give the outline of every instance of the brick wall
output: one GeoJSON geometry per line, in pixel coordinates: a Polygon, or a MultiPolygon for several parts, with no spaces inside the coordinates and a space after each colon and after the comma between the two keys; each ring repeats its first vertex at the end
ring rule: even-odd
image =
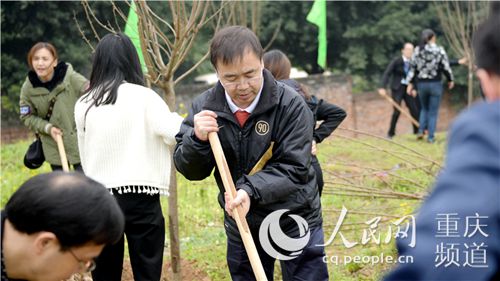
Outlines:
{"type": "MultiPolygon", "coordinates": [[[[310,93],[315,95],[319,98],[342,107],[348,114],[346,120],[340,125],[343,127],[364,131],[381,136],[386,136],[392,112],[392,106],[375,92],[371,92],[352,94],[352,81],[349,75],[333,75],[329,76],[317,75],[313,75],[306,78],[296,79],[301,83],[307,87],[310,93]]],[[[176,87],[176,102],[177,106],[176,111],[182,114],[188,113],[192,100],[198,95],[211,87],[207,85],[193,84],[186,85],[182,84],[176,87]]],[[[442,131],[447,129],[450,122],[456,116],[457,112],[453,110],[449,103],[449,94],[445,92],[441,105],[438,122],[437,129],[442,131]]],[[[11,142],[15,140],[34,136],[25,127],[19,125],[1,129],[1,138],[3,143],[11,142]]],[[[396,129],[396,134],[400,134],[411,133],[411,122],[401,114],[396,129]]]]}

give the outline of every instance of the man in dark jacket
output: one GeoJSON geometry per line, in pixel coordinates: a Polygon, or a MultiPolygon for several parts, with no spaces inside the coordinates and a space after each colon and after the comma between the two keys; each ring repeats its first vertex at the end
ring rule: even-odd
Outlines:
{"type": "Polygon", "coordinates": [[[491,4],[494,9],[486,23],[479,27],[474,35],[474,48],[478,69],[477,74],[486,98],[486,102],[481,101],[460,115],[454,123],[450,131],[445,170],[439,176],[434,189],[420,210],[416,222],[416,244],[413,248],[398,242],[399,254],[408,257],[412,257],[412,263],[400,264],[385,280],[500,280],[500,105],[500,34],[498,30],[500,23],[500,4],[491,4]]]}
{"type": "MultiPolygon", "coordinates": [[[[413,45],[410,43],[405,43],[403,48],[401,51],[402,55],[394,59],[387,67],[383,75],[381,87],[378,91],[385,95],[385,89],[389,82],[389,80],[392,76],[391,89],[392,99],[400,106],[403,100],[410,111],[411,116],[417,121],[419,120],[419,107],[417,98],[407,94],[406,93],[408,83],[405,79],[410,67],[410,61],[413,51],[413,45]]],[[[400,111],[395,107],[394,107],[389,129],[388,133],[388,137],[391,138],[395,135],[396,124],[400,115],[400,111]]],[[[418,127],[413,123],[413,130],[414,134],[418,134],[418,127]]]]}
{"type": "MultiPolygon", "coordinates": [[[[224,195],[224,188],[218,170],[213,173],[220,190],[219,205],[226,210],[224,214],[225,229],[228,238],[227,251],[227,261],[232,280],[255,280],[251,267],[235,222],[230,215],[235,206],[242,205],[262,263],[268,279],[272,280],[276,256],[260,242],[259,228],[266,217],[275,211],[286,210],[290,213],[302,217],[308,225],[309,242],[302,249],[290,251],[302,253],[290,258],[288,251],[282,255],[287,257],[283,271],[284,280],[294,277],[303,280],[328,280],[328,273],[323,258],[325,254],[323,244],[323,233],[320,200],[314,171],[310,164],[313,131],[312,122],[313,117],[302,97],[289,87],[275,80],[263,66],[262,58],[263,52],[261,45],[254,33],[245,27],[232,26],[223,29],[215,34],[210,47],[211,61],[217,72],[219,81],[215,87],[203,93],[194,100],[189,115],[185,120],[177,137],[174,159],[177,168],[188,180],[201,180],[211,175],[216,164],[208,140],[208,133],[217,131],[232,177],[236,182],[237,196],[231,201],[224,195]],[[271,157],[259,168],[254,168],[264,154],[271,157]]],[[[278,225],[289,238],[306,237],[293,218],[284,216],[278,225]]]]}

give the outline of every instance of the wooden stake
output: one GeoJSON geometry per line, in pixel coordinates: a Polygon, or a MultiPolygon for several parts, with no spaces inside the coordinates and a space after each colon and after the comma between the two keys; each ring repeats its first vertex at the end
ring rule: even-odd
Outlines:
{"type": "MultiPolygon", "coordinates": [[[[412,123],[416,126],[419,127],[419,123],[406,111],[390,97],[383,91],[384,92],[379,91],[379,94],[385,98],[404,115],[408,118],[409,118],[412,123]]],[[[404,94],[406,94],[405,92],[404,94]]]]}
{"type": "Polygon", "coordinates": [[[56,140],[62,164],[63,170],[63,171],[68,172],[69,172],[69,169],[67,157],[65,152],[63,140],[61,135],[59,134],[57,134],[56,140]]]}
{"type": "MultiPolygon", "coordinates": [[[[238,229],[242,239],[254,273],[257,281],[268,281],[263,268],[263,267],[245,217],[243,213],[242,205],[233,210],[233,217],[237,223],[238,229]]],[[[224,187],[230,198],[232,201],[236,196],[236,189],[226,160],[222,148],[220,141],[216,132],[212,132],[208,134],[209,140],[224,187]]]]}

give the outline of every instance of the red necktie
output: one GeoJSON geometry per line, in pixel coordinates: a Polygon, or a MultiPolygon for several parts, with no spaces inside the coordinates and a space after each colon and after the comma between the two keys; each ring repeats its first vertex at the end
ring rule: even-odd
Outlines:
{"type": "Polygon", "coordinates": [[[242,128],[248,118],[250,114],[249,112],[241,110],[237,110],[234,114],[239,123],[242,128]]]}

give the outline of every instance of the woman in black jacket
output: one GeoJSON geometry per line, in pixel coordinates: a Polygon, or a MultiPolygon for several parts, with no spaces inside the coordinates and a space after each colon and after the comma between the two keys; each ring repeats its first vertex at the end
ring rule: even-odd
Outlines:
{"type": "Polygon", "coordinates": [[[265,53],[263,57],[264,63],[264,67],[272,73],[276,80],[279,80],[291,87],[302,96],[313,113],[314,119],[314,128],[312,148],[312,164],[316,172],[318,187],[320,195],[321,195],[324,186],[323,175],[317,156],[317,143],[320,143],[334,131],[346,117],[346,113],[342,108],[318,98],[314,95],[310,95],[303,85],[294,80],[290,79],[291,63],[287,56],[282,52],[278,50],[272,50],[265,53]],[[316,127],[317,121],[322,121],[320,125],[316,127]]]}

